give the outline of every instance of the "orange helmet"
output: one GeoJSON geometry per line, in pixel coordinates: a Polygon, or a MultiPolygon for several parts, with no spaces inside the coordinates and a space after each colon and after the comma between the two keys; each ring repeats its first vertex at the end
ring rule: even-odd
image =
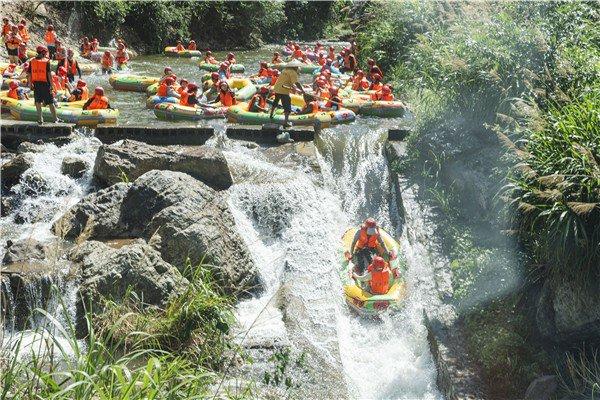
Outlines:
{"type": "Polygon", "coordinates": [[[173,85],[175,81],[174,80],[172,77],[167,77],[164,81],[167,86],[169,86],[173,85]]]}

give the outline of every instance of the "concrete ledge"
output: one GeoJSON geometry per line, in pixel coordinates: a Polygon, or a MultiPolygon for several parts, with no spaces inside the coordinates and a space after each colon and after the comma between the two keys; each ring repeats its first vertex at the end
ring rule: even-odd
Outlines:
{"type": "Polygon", "coordinates": [[[0,142],[9,149],[15,149],[22,142],[26,141],[36,143],[39,139],[45,142],[62,143],[69,141],[75,126],[74,124],[56,123],[46,123],[39,125],[33,122],[9,120],[2,120],[0,123],[0,142]]]}
{"type": "MultiPolygon", "coordinates": [[[[226,136],[230,139],[244,140],[264,144],[278,144],[276,137],[282,132],[277,125],[240,125],[238,126],[228,126],[226,130],[226,136]]],[[[315,132],[315,128],[311,126],[297,126],[285,130],[295,142],[305,142],[314,140],[315,132]]]]}
{"type": "Polygon", "coordinates": [[[204,145],[208,139],[214,135],[214,128],[210,127],[181,126],[165,127],[156,127],[140,125],[126,125],[122,126],[108,125],[98,125],[95,130],[95,135],[102,143],[109,144],[125,139],[129,139],[143,142],[155,145],[204,145]]]}

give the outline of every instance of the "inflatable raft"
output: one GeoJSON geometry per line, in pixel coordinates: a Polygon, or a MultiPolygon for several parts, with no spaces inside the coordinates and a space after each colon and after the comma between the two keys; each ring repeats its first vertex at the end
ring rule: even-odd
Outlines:
{"type": "Polygon", "coordinates": [[[171,103],[175,104],[179,103],[179,99],[175,97],[170,97],[154,95],[149,97],[148,97],[146,101],[146,107],[149,109],[153,109],[157,104],[166,103],[171,103]]]}
{"type": "Polygon", "coordinates": [[[250,79],[246,78],[236,79],[238,78],[232,78],[227,80],[228,85],[229,84],[230,88],[235,90],[235,96],[237,100],[244,101],[250,100],[250,99],[257,91],[257,87],[252,83],[250,79]]]}
{"type": "Polygon", "coordinates": [[[226,115],[227,107],[205,108],[188,107],[179,104],[167,103],[159,103],[154,108],[154,114],[158,119],[172,121],[194,121],[206,119],[211,119],[224,118],[226,115]]]}
{"type": "MultiPolygon", "coordinates": [[[[28,93],[29,99],[27,100],[20,100],[8,97],[7,95],[8,91],[2,91],[0,94],[0,99],[1,111],[4,113],[10,113],[10,107],[14,106],[19,103],[27,105],[34,106],[33,92],[28,93]]],[[[67,102],[56,102],[57,107],[61,107],[82,108],[86,101],[87,100],[79,100],[81,101],[67,102]]]]}
{"type": "Polygon", "coordinates": [[[114,74],[110,76],[109,81],[110,85],[116,90],[124,91],[145,92],[148,87],[158,82],[159,78],[155,77],[139,76],[135,75],[119,74],[114,74]]]}
{"type": "MultiPolygon", "coordinates": [[[[219,69],[220,64],[212,64],[202,61],[198,63],[198,66],[201,70],[209,72],[217,72],[219,69]]],[[[245,71],[245,66],[241,64],[233,64],[230,68],[231,72],[234,73],[244,73],[245,71]]]]}
{"type": "MultiPolygon", "coordinates": [[[[349,307],[361,315],[368,316],[375,316],[388,310],[393,311],[397,310],[402,306],[403,302],[407,295],[406,284],[401,276],[397,278],[391,277],[390,288],[386,294],[376,295],[371,293],[363,287],[365,284],[358,282],[352,278],[353,263],[344,257],[345,252],[349,251],[357,228],[351,228],[346,231],[342,238],[343,248],[342,255],[342,259],[339,270],[339,275],[342,283],[345,300],[349,307]]],[[[381,236],[388,251],[399,254],[400,246],[388,233],[380,229],[381,236]]],[[[401,273],[402,271],[399,258],[394,258],[390,263],[390,270],[398,268],[401,273]]]]}
{"type": "MultiPolygon", "coordinates": [[[[119,115],[119,110],[83,110],[82,108],[66,107],[59,107],[56,109],[58,118],[64,122],[69,123],[73,123],[82,126],[95,126],[99,124],[115,124],[119,115]]],[[[17,120],[30,121],[37,121],[37,115],[35,106],[25,103],[19,102],[9,108],[13,118],[17,120]]],[[[52,120],[52,115],[48,107],[42,107],[44,121],[48,121],[52,120]]]]}
{"type": "MultiPolygon", "coordinates": [[[[352,111],[345,109],[337,111],[321,111],[313,114],[295,115],[290,115],[289,120],[293,125],[303,126],[312,125],[318,123],[325,127],[342,123],[346,123],[354,121],[356,115],[352,111]]],[[[268,113],[256,113],[247,111],[247,106],[237,105],[229,107],[227,113],[228,121],[233,123],[259,125],[272,123],[277,124],[284,124],[283,110],[277,110],[272,120],[268,113]]]]}
{"type": "Polygon", "coordinates": [[[356,97],[342,98],[343,107],[347,108],[353,111],[358,115],[369,116],[382,117],[386,118],[403,117],[405,113],[406,107],[402,101],[385,101],[367,100],[356,97]]]}
{"type": "Polygon", "coordinates": [[[187,50],[178,51],[175,46],[169,46],[164,49],[163,53],[167,56],[172,57],[180,57],[184,58],[199,57],[201,56],[201,52],[198,50],[187,50]]]}

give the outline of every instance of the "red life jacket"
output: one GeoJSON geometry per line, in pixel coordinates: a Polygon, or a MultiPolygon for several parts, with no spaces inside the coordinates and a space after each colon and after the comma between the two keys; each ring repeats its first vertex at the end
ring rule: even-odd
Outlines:
{"type": "Polygon", "coordinates": [[[255,94],[251,99],[248,106],[247,111],[253,112],[253,108],[255,104],[259,107],[265,109],[267,104],[266,99],[267,98],[262,98],[264,97],[259,94],[255,94]],[[258,103],[258,104],[255,103],[259,102],[258,103]]]}
{"type": "Polygon", "coordinates": [[[88,110],[103,109],[107,109],[109,104],[108,99],[104,96],[102,96],[94,95],[91,102],[88,106],[87,108],[88,110]]]}
{"type": "Polygon", "coordinates": [[[11,25],[9,22],[8,24],[4,24],[2,27],[2,36],[5,36],[9,34],[11,30],[11,25]]]}
{"type": "Polygon", "coordinates": [[[121,49],[117,50],[115,59],[118,64],[122,64],[126,62],[128,59],[127,54],[125,49],[119,50],[121,49]]]}
{"type": "Polygon", "coordinates": [[[179,103],[184,106],[190,106],[188,102],[189,94],[187,91],[188,90],[182,90],[180,93],[180,98],[179,103]]]}
{"type": "Polygon", "coordinates": [[[379,230],[377,227],[377,234],[371,236],[367,235],[367,227],[362,226],[360,230],[359,238],[354,249],[358,250],[366,248],[375,249],[379,246],[379,230]]]}
{"type": "Polygon", "coordinates": [[[342,104],[342,100],[338,97],[340,96],[333,96],[335,97],[330,97],[325,106],[328,108],[330,108],[334,106],[334,105],[339,106],[342,104]]]}
{"type": "Polygon", "coordinates": [[[298,49],[293,51],[293,58],[302,58],[304,56],[304,52],[302,50],[298,49]]]}
{"type": "Polygon", "coordinates": [[[188,50],[197,50],[197,47],[195,43],[190,43],[188,46],[188,50]]]}
{"type": "Polygon", "coordinates": [[[228,107],[236,104],[236,101],[233,92],[229,91],[224,92],[220,91],[219,95],[220,97],[220,101],[222,105],[228,107]]]}
{"type": "Polygon", "coordinates": [[[17,94],[18,86],[17,88],[11,89],[10,88],[7,94],[7,95],[9,98],[13,98],[18,100],[19,99],[18,92],[17,94]]]}
{"type": "Polygon", "coordinates": [[[371,95],[371,99],[377,101],[392,101],[395,99],[393,94],[383,94],[383,93],[379,91],[371,95]]]}
{"type": "Polygon", "coordinates": [[[47,71],[48,59],[44,58],[41,59],[35,58],[30,61],[31,75],[31,82],[48,82],[47,75],[47,71]]]}
{"type": "Polygon", "coordinates": [[[113,66],[113,59],[112,55],[107,56],[103,55],[102,58],[101,63],[103,68],[107,69],[113,66]]]}
{"type": "Polygon", "coordinates": [[[364,77],[360,78],[358,77],[354,77],[353,80],[352,89],[355,90],[367,90],[369,87],[369,83],[364,77]]]}
{"type": "Polygon", "coordinates": [[[56,32],[54,31],[46,31],[44,38],[44,39],[47,44],[47,45],[54,46],[57,38],[56,32]]]}
{"type": "Polygon", "coordinates": [[[313,114],[319,112],[319,105],[318,101],[313,101],[309,103],[308,103],[306,107],[310,109],[310,113],[313,114]]]}
{"type": "Polygon", "coordinates": [[[70,102],[82,100],[88,100],[89,98],[89,90],[87,86],[85,86],[81,88],[81,94],[79,95],[71,95],[68,100],[70,102]]]}
{"type": "Polygon", "coordinates": [[[258,75],[260,77],[268,77],[269,75],[268,69],[263,67],[263,68],[260,69],[258,75]]]}
{"type": "Polygon", "coordinates": [[[185,48],[182,44],[178,44],[176,47],[176,50],[179,51],[184,51],[185,49],[185,48]]]}
{"type": "Polygon", "coordinates": [[[374,267],[372,263],[371,265],[369,265],[367,270],[371,275],[370,286],[370,290],[372,294],[385,294],[389,291],[390,283],[391,272],[387,264],[383,267],[374,267]]]}
{"type": "Polygon", "coordinates": [[[158,86],[157,95],[161,97],[167,97],[168,87],[164,82],[158,86]]]}
{"type": "Polygon", "coordinates": [[[19,29],[19,34],[23,40],[24,42],[28,42],[30,40],[30,36],[26,27],[24,26],[23,28],[19,29]]]}
{"type": "Polygon", "coordinates": [[[65,80],[61,77],[57,75],[53,75],[52,78],[52,84],[55,91],[57,91],[64,90],[66,86],[65,84],[65,80]]]}
{"type": "Polygon", "coordinates": [[[383,87],[383,84],[380,82],[373,82],[370,87],[370,90],[380,91],[383,87]]]}

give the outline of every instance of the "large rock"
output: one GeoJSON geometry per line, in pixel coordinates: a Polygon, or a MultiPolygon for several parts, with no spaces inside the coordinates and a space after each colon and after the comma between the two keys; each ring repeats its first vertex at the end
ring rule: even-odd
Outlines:
{"type": "MultiPolygon", "coordinates": [[[[91,194],[85,197],[58,220],[53,224],[53,230],[56,235],[69,240],[102,239],[125,237],[130,237],[125,227],[120,223],[121,211],[121,203],[131,185],[127,183],[118,183],[110,187],[91,194]]],[[[135,206],[137,208],[143,208],[144,201],[135,206]]]]}
{"type": "Polygon", "coordinates": [[[126,180],[133,181],[145,173],[152,170],[169,170],[183,172],[200,180],[209,186],[217,190],[226,189],[232,185],[232,179],[226,159],[220,151],[210,147],[181,147],[177,146],[167,147],[155,146],[131,140],[125,140],[121,142],[109,145],[102,145],[98,151],[94,168],[94,177],[104,184],[109,185],[126,180]]]}
{"type": "Polygon", "coordinates": [[[568,345],[577,345],[577,343],[600,343],[600,281],[590,281],[585,284],[580,284],[564,280],[558,284],[552,284],[549,280],[544,284],[537,304],[536,317],[537,325],[540,332],[547,340],[564,343],[568,345]]]}
{"type": "Polygon", "coordinates": [[[0,177],[1,185],[3,190],[7,190],[11,188],[15,185],[20,181],[21,177],[33,164],[33,160],[31,156],[27,154],[20,154],[15,157],[1,166],[0,173],[0,177]]]}
{"type": "Polygon", "coordinates": [[[202,262],[211,265],[214,273],[228,291],[237,293],[256,290],[260,285],[258,272],[242,237],[237,233],[233,216],[227,204],[225,194],[212,189],[188,175],[179,172],[161,171],[151,171],[136,180],[124,199],[122,209],[122,220],[129,228],[132,233],[148,238],[151,245],[160,251],[164,260],[182,269],[189,263],[193,266],[202,262]]]}
{"type": "Polygon", "coordinates": [[[116,249],[98,241],[88,241],[74,248],[69,254],[69,259],[80,266],[82,277],[80,292],[83,303],[80,307],[89,304],[97,306],[102,298],[118,301],[122,299],[130,288],[146,305],[164,306],[170,298],[185,291],[189,283],[176,268],[163,260],[158,252],[146,244],[142,239],[133,243],[116,249]]]}
{"type": "Polygon", "coordinates": [[[554,397],[558,389],[558,379],[556,375],[545,375],[535,379],[528,387],[524,396],[524,400],[549,400],[556,397],[554,397]]]}
{"type": "Polygon", "coordinates": [[[63,159],[61,166],[61,173],[75,179],[80,178],[83,176],[88,168],[88,164],[87,161],[77,157],[68,156],[63,159]]]}
{"type": "Polygon", "coordinates": [[[42,143],[22,142],[17,146],[17,153],[19,154],[30,153],[40,153],[46,150],[46,146],[42,143]]]}
{"type": "Polygon", "coordinates": [[[15,241],[9,239],[6,243],[6,250],[2,262],[5,266],[10,264],[19,263],[24,263],[34,261],[42,261],[49,257],[51,253],[55,253],[53,250],[57,247],[47,243],[40,242],[34,239],[29,238],[15,241]]]}

